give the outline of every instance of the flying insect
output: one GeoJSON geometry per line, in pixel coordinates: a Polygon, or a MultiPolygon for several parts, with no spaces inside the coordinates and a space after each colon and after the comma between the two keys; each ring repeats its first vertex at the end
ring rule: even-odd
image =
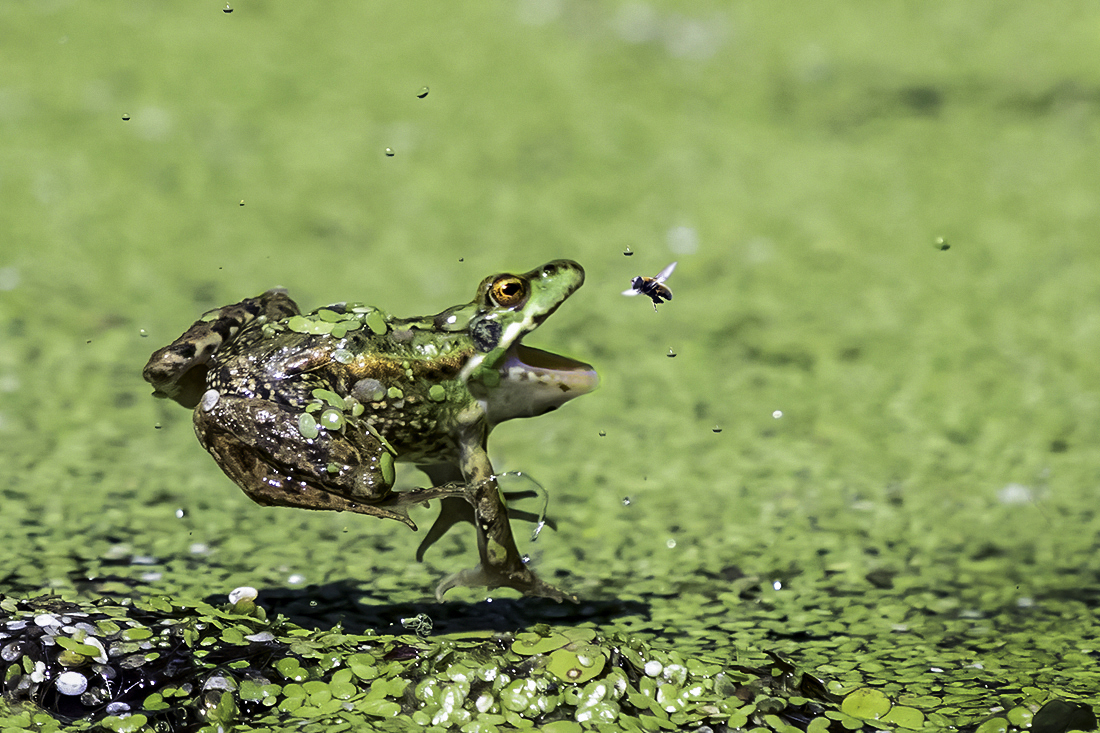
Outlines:
{"type": "Polygon", "coordinates": [[[622,292],[624,296],[647,295],[652,301],[656,312],[657,305],[672,299],[672,292],[664,283],[670,276],[678,263],[674,261],[662,270],[654,277],[637,276],[632,279],[631,288],[622,292]]]}

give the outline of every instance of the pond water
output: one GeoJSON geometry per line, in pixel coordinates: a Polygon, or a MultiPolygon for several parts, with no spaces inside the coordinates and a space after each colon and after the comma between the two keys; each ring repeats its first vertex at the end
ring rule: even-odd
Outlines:
{"type": "MultiPolygon", "coordinates": [[[[487,660],[483,640],[501,633],[499,665],[524,665],[573,690],[563,650],[608,661],[593,680],[627,680],[614,710],[544,718],[564,731],[597,722],[645,729],[725,725],[1027,728],[1035,712],[1085,728],[1100,705],[1096,483],[1100,465],[1100,247],[1100,88],[1095,9],[1083,3],[851,3],[819,8],[747,3],[544,0],[391,7],[353,2],[149,4],[105,1],[5,4],[0,91],[0,535],[7,557],[0,579],[8,621],[54,612],[25,600],[50,591],[87,609],[134,599],[147,626],[217,618],[234,587],[257,587],[259,607],[291,624],[270,629],[247,608],[225,624],[290,654],[269,711],[255,679],[230,702],[171,692],[214,711],[200,723],[331,726],[331,698],[379,721],[401,712],[405,667],[375,668],[437,653],[487,660]],[[488,444],[496,469],[526,473],[547,489],[553,528],[528,541],[528,524],[513,523],[534,569],[582,600],[574,606],[464,588],[435,604],[434,584],[477,558],[472,532],[452,532],[417,564],[418,533],[368,517],[258,507],[231,484],[194,438],[188,411],[151,397],[140,371],[147,358],[205,311],[281,285],[306,309],[349,299],[413,317],[467,302],[486,274],[525,271],[556,257],[582,262],[588,281],[529,341],[595,364],[602,387],[546,416],[501,425],[488,444]],[[620,296],[636,276],[653,276],[674,260],[670,303],[620,296]],[[670,700],[701,679],[706,691],[674,710],[639,712],[645,677],[670,700]],[[324,682],[293,706],[288,686],[324,682]]],[[[486,730],[520,725],[489,701],[479,724],[475,691],[456,703],[469,713],[426,723],[486,730]]],[[[17,705],[6,712],[16,727],[56,725],[17,705]]],[[[508,709],[522,718],[539,693],[515,688],[508,709]]],[[[128,717],[111,718],[115,730],[140,729],[136,696],[128,717]]],[[[426,485],[412,470],[398,475],[401,487],[426,485]]],[[[31,676],[14,650],[5,667],[31,676]]],[[[435,508],[412,513],[423,531],[435,508]]]]}

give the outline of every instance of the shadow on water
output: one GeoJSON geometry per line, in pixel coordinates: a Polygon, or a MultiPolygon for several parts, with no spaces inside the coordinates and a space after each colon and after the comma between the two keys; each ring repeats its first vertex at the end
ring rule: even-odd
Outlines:
{"type": "MultiPolygon", "coordinates": [[[[432,621],[431,634],[449,634],[491,631],[500,632],[518,631],[536,624],[569,625],[583,623],[603,624],[623,616],[650,616],[649,604],[633,600],[583,600],[579,603],[561,603],[539,598],[504,598],[472,603],[458,601],[410,603],[387,603],[363,590],[361,581],[347,579],[319,585],[312,585],[299,589],[280,587],[261,589],[257,601],[271,616],[281,614],[303,628],[321,630],[340,624],[346,632],[358,634],[370,629],[380,634],[411,634],[411,627],[402,623],[402,619],[413,619],[422,613],[432,621]]],[[[223,596],[211,596],[204,600],[214,604],[225,602],[223,596]]]]}

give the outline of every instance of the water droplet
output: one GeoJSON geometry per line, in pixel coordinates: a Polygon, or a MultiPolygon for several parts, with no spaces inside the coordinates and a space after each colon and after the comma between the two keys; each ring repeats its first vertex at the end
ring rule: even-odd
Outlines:
{"type": "Polygon", "coordinates": [[[521,560],[525,565],[530,563],[531,558],[529,554],[525,554],[521,556],[521,560]]]}
{"type": "Polygon", "coordinates": [[[238,205],[242,207],[245,206],[245,200],[241,199],[238,205]]]}
{"type": "Polygon", "coordinates": [[[159,423],[155,423],[154,425],[154,429],[158,430],[162,429],[162,425],[159,423]]]}
{"type": "Polygon", "coordinates": [[[668,549],[672,549],[676,547],[677,543],[675,539],[671,538],[669,538],[666,542],[666,546],[668,549]]]}
{"type": "Polygon", "coordinates": [[[674,351],[671,347],[666,355],[670,358],[675,358],[677,355],[675,351],[674,351]]]}
{"type": "Polygon", "coordinates": [[[220,398],[220,393],[214,389],[208,389],[203,395],[200,401],[200,407],[203,412],[210,412],[216,405],[220,398]]]}
{"type": "Polygon", "coordinates": [[[601,437],[606,437],[606,431],[602,430],[600,430],[598,434],[600,438],[601,437]]]}
{"type": "Polygon", "coordinates": [[[129,121],[131,118],[129,114],[123,112],[122,116],[122,120],[125,121],[129,121]]]}
{"type": "Polygon", "coordinates": [[[622,254],[625,256],[631,256],[634,254],[630,247],[626,247],[622,254]]]}
{"type": "Polygon", "coordinates": [[[417,94],[418,98],[422,99],[427,97],[429,93],[429,87],[424,85],[417,94]]]}
{"type": "Polygon", "coordinates": [[[395,152],[392,147],[389,147],[385,148],[385,155],[388,157],[394,157],[395,153],[395,152]]]}
{"type": "Polygon", "coordinates": [[[782,582],[777,580],[778,581],[774,581],[772,585],[773,589],[777,591],[782,589],[782,582]]]}
{"type": "Polygon", "coordinates": [[[62,695],[71,696],[81,695],[88,688],[88,680],[83,674],[73,671],[66,671],[57,677],[55,683],[57,691],[62,695]]]}
{"type": "Polygon", "coordinates": [[[176,518],[181,519],[186,516],[186,512],[183,508],[179,508],[175,510],[175,514],[176,518]]]}
{"type": "Polygon", "coordinates": [[[148,336],[148,332],[144,329],[140,329],[139,331],[139,335],[143,338],[149,337],[148,336]]]}
{"type": "Polygon", "coordinates": [[[224,9],[223,8],[223,13],[224,13],[228,14],[233,12],[233,8],[227,3],[224,9]]]}
{"type": "Polygon", "coordinates": [[[632,500],[628,497],[623,497],[622,502],[623,506],[630,506],[632,502],[632,500]]]}
{"type": "Polygon", "coordinates": [[[229,603],[234,605],[243,600],[248,600],[253,601],[258,597],[258,592],[254,587],[248,586],[242,586],[234,589],[228,594],[229,603]]]}
{"type": "Polygon", "coordinates": [[[946,241],[944,237],[938,237],[934,240],[934,244],[937,249],[941,251],[945,251],[950,248],[950,244],[946,241]]]}
{"type": "Polygon", "coordinates": [[[772,414],[772,418],[778,419],[782,417],[784,413],[780,410],[775,410],[772,414]]]}
{"type": "Polygon", "coordinates": [[[461,257],[457,260],[460,262],[464,262],[464,258],[461,258],[461,257]]]}
{"type": "Polygon", "coordinates": [[[722,432],[722,428],[718,425],[717,424],[712,428],[712,432],[716,433],[720,433],[722,432]]]}

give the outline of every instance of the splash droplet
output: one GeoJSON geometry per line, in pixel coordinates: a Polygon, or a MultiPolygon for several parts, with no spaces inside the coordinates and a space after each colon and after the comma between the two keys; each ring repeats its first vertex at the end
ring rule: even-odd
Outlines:
{"type": "Polygon", "coordinates": [[[245,206],[245,200],[241,199],[238,205],[242,207],[245,206]]]}
{"type": "Polygon", "coordinates": [[[784,413],[780,410],[775,410],[772,414],[772,418],[778,419],[782,417],[784,413]]]}
{"type": "Polygon", "coordinates": [[[67,696],[74,696],[83,694],[88,686],[88,679],[82,674],[75,671],[65,671],[56,678],[55,685],[58,693],[67,696]]]}
{"type": "Polygon", "coordinates": [[[258,591],[254,587],[248,586],[241,586],[232,590],[228,595],[228,599],[229,603],[235,605],[240,602],[245,600],[254,602],[258,595],[258,591]]]}
{"type": "Polygon", "coordinates": [[[946,241],[944,237],[937,237],[934,242],[936,248],[941,251],[945,251],[950,248],[950,244],[946,241]]]}
{"type": "Polygon", "coordinates": [[[597,434],[601,437],[606,437],[606,431],[602,430],[597,434]]]}
{"type": "Polygon", "coordinates": [[[395,153],[395,152],[391,147],[387,147],[386,149],[385,147],[385,155],[388,157],[394,157],[395,153]]]}
{"type": "Polygon", "coordinates": [[[233,8],[227,3],[224,9],[223,8],[223,13],[228,14],[233,12],[233,8]]]}
{"type": "Polygon", "coordinates": [[[720,426],[716,425],[712,428],[712,432],[716,433],[720,433],[722,432],[722,428],[720,426]]]}
{"type": "Polygon", "coordinates": [[[623,506],[630,506],[632,502],[630,498],[631,497],[623,497],[622,502],[623,506]]]}
{"type": "Polygon", "coordinates": [[[139,335],[143,338],[149,337],[148,336],[148,332],[144,329],[139,329],[139,335]]]}
{"type": "Polygon", "coordinates": [[[418,92],[416,96],[421,99],[426,98],[429,93],[429,87],[424,85],[418,92]]]}
{"type": "Polygon", "coordinates": [[[675,358],[677,355],[675,351],[674,351],[671,347],[666,355],[670,358],[675,358]]]}
{"type": "Polygon", "coordinates": [[[626,247],[622,254],[625,256],[633,256],[634,252],[629,248],[631,247],[626,247]]]}
{"type": "Polygon", "coordinates": [[[125,121],[129,121],[131,118],[129,114],[123,112],[122,116],[122,120],[125,121]]]}

